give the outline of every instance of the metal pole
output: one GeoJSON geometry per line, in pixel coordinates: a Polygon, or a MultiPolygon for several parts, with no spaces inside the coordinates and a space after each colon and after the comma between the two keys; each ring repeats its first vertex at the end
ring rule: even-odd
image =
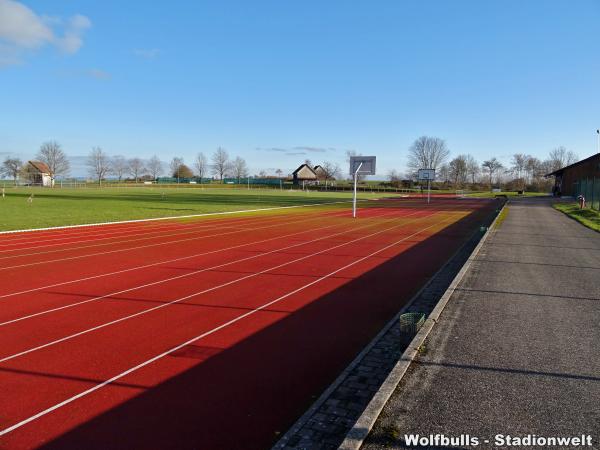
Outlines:
{"type": "Polygon", "coordinates": [[[354,186],[353,207],[353,216],[355,219],[356,215],[357,193],[357,183],[358,173],[363,163],[361,162],[356,170],[354,174],[354,186]]]}
{"type": "Polygon", "coordinates": [[[430,179],[428,179],[428,193],[427,202],[429,205],[430,201],[430,179]]]}

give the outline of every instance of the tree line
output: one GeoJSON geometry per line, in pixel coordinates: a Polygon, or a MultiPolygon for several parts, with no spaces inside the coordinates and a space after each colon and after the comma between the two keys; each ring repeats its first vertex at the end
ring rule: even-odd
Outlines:
{"type": "MultiPolygon", "coordinates": [[[[511,156],[510,165],[506,168],[495,156],[480,163],[471,154],[460,154],[451,159],[450,152],[445,141],[439,137],[421,136],[408,149],[407,173],[403,175],[394,169],[389,171],[388,178],[391,183],[398,185],[404,180],[416,180],[418,169],[427,168],[436,170],[436,183],[443,187],[458,189],[468,187],[476,189],[484,187],[503,186],[509,189],[548,190],[552,182],[543,176],[575,162],[579,159],[576,154],[561,146],[550,151],[547,158],[542,160],[525,153],[516,153],[511,156]]],[[[90,176],[100,183],[111,175],[120,182],[127,176],[137,182],[141,180],[156,180],[165,173],[178,181],[195,177],[201,180],[211,175],[221,181],[229,176],[239,182],[249,175],[247,162],[239,156],[231,159],[229,153],[222,147],[217,148],[209,158],[202,152],[198,153],[190,168],[182,157],[175,157],[169,162],[167,171],[164,163],[155,155],[146,161],[138,157],[128,158],[120,155],[110,156],[100,147],[93,147],[88,155],[86,162],[90,176]]],[[[58,141],[49,141],[42,144],[35,158],[48,166],[52,182],[58,177],[69,175],[70,162],[58,141]]],[[[18,158],[7,157],[0,166],[0,174],[12,178],[16,184],[18,177],[32,181],[32,167],[18,158]]],[[[342,173],[337,163],[324,162],[320,167],[328,179],[337,179],[342,173]]],[[[358,152],[346,151],[347,161],[358,152]]],[[[284,174],[279,168],[276,173],[279,178],[284,174]]],[[[264,177],[267,173],[260,171],[259,176],[264,177]]]]}
{"type": "MultiPolygon", "coordinates": [[[[543,191],[549,189],[552,181],[545,178],[545,175],[578,161],[577,155],[561,146],[550,151],[546,159],[542,160],[525,153],[516,153],[511,156],[510,165],[506,168],[495,156],[480,163],[471,154],[460,154],[450,160],[450,152],[445,141],[437,137],[421,136],[408,148],[407,179],[416,180],[418,169],[427,168],[436,170],[436,182],[443,187],[452,187],[458,189],[468,187],[476,188],[486,187],[490,188],[503,186],[508,189],[529,190],[543,191]]],[[[398,183],[404,177],[394,169],[387,175],[391,183],[398,183]]]]}
{"type": "MultiPolygon", "coordinates": [[[[129,177],[137,182],[143,179],[156,180],[166,173],[178,181],[195,177],[202,179],[211,175],[217,177],[221,182],[226,177],[236,178],[239,182],[249,174],[246,161],[240,157],[231,158],[226,150],[220,147],[210,156],[210,164],[208,159],[202,152],[198,153],[193,163],[195,171],[188,166],[182,157],[174,157],[168,165],[168,170],[156,154],[147,160],[138,157],[126,158],[120,155],[110,156],[100,147],[93,147],[85,160],[89,175],[99,183],[111,176],[121,182],[124,178],[129,177]]],[[[52,182],[58,177],[68,176],[70,169],[69,160],[60,144],[55,141],[50,141],[42,144],[34,159],[47,165],[52,182]]],[[[0,174],[12,178],[16,184],[19,178],[31,181],[34,169],[27,163],[16,157],[6,157],[0,167],[0,174]]],[[[280,170],[276,170],[279,177],[284,173],[280,170]]]]}

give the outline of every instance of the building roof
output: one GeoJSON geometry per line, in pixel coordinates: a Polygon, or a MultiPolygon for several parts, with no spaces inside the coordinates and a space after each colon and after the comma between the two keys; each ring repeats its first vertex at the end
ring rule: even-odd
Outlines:
{"type": "Polygon", "coordinates": [[[49,174],[51,173],[50,169],[47,164],[39,161],[29,161],[29,164],[35,168],[38,172],[43,173],[49,174]]]}
{"type": "Polygon", "coordinates": [[[553,172],[546,174],[545,177],[561,175],[566,170],[587,162],[595,158],[596,158],[600,157],[600,153],[597,153],[587,158],[572,164],[559,169],[553,172]]]}
{"type": "Polygon", "coordinates": [[[317,176],[317,174],[315,172],[308,164],[305,163],[301,165],[293,172],[294,177],[295,176],[297,176],[299,172],[303,170],[304,169],[308,169],[312,175],[312,177],[316,178],[317,176]]]}

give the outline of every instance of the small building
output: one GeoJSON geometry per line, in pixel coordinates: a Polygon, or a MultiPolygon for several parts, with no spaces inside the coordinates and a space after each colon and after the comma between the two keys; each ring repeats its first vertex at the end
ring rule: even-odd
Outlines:
{"type": "Polygon", "coordinates": [[[599,153],[585,159],[547,174],[546,177],[554,176],[555,180],[553,190],[553,194],[559,196],[571,196],[576,197],[582,194],[586,199],[587,203],[597,209],[600,201],[600,153],[599,153]]]}
{"type": "Polygon", "coordinates": [[[320,165],[316,165],[313,169],[317,177],[318,182],[319,181],[325,181],[328,179],[328,175],[326,170],[320,165]]]}
{"type": "Polygon", "coordinates": [[[299,166],[293,173],[293,182],[295,185],[304,184],[313,184],[317,183],[318,179],[317,175],[313,169],[306,163],[299,166]]]}
{"type": "Polygon", "coordinates": [[[41,186],[46,187],[53,187],[54,181],[52,176],[51,171],[47,164],[39,161],[28,161],[28,165],[27,170],[30,181],[32,184],[41,186]]]}

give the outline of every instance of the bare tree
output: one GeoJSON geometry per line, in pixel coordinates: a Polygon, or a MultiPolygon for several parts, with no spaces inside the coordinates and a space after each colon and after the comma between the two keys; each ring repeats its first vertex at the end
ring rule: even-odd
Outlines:
{"type": "Polygon", "coordinates": [[[56,177],[65,175],[69,172],[70,166],[68,159],[61,147],[56,141],[49,141],[42,144],[36,157],[40,161],[46,164],[50,171],[51,185],[53,186],[56,177]]]}
{"type": "Polygon", "coordinates": [[[325,176],[325,180],[335,180],[335,179],[340,177],[341,173],[341,171],[340,166],[336,163],[325,161],[321,166],[322,169],[325,176]]]}
{"type": "Polygon", "coordinates": [[[278,178],[282,178],[283,171],[282,170],[278,168],[275,172],[278,178]]]}
{"type": "Polygon", "coordinates": [[[120,155],[115,155],[111,160],[111,173],[116,176],[117,176],[119,183],[122,181],[123,176],[128,170],[128,163],[126,159],[120,155]]]}
{"type": "Polygon", "coordinates": [[[489,160],[483,162],[482,165],[482,169],[488,173],[489,177],[489,182],[490,188],[492,187],[493,183],[493,175],[503,168],[503,165],[494,157],[489,160]]]}
{"type": "Polygon", "coordinates": [[[459,155],[449,163],[449,174],[452,180],[455,187],[459,187],[466,182],[468,173],[467,172],[467,157],[464,155],[459,155]]]}
{"type": "Polygon", "coordinates": [[[197,173],[201,183],[207,172],[207,159],[205,155],[201,152],[197,154],[197,156],[194,164],[197,171],[197,173]]]}
{"type": "Polygon", "coordinates": [[[425,168],[436,169],[444,163],[449,155],[449,151],[444,140],[436,137],[421,136],[413,143],[409,149],[408,160],[407,166],[415,172],[419,169],[425,168]]]}
{"type": "Polygon", "coordinates": [[[525,170],[529,156],[521,153],[517,153],[512,156],[511,161],[511,170],[514,176],[519,180],[523,179],[523,174],[525,170]]]}
{"type": "Polygon", "coordinates": [[[244,159],[240,157],[236,157],[231,164],[231,170],[233,177],[237,179],[237,183],[239,184],[241,179],[248,175],[247,163],[244,159]]]}
{"type": "Polygon", "coordinates": [[[526,181],[529,183],[537,182],[540,177],[544,175],[542,169],[542,163],[539,159],[529,155],[525,167],[525,171],[526,181]]]}
{"type": "Polygon", "coordinates": [[[564,146],[560,146],[550,151],[549,158],[552,163],[552,171],[555,171],[561,168],[572,164],[578,161],[578,157],[574,152],[568,151],[564,146]]]}
{"type": "Polygon", "coordinates": [[[19,158],[13,158],[7,157],[3,162],[0,168],[0,173],[6,176],[13,178],[15,186],[17,184],[17,180],[23,164],[19,158]]]}
{"type": "Polygon", "coordinates": [[[143,161],[139,158],[136,157],[131,159],[128,162],[128,170],[129,174],[133,176],[135,180],[136,184],[137,183],[139,178],[144,171],[146,170],[144,166],[143,161]]]}
{"type": "Polygon", "coordinates": [[[219,177],[221,182],[229,169],[229,156],[227,151],[220,146],[211,157],[212,163],[212,173],[219,177]]]}
{"type": "Polygon", "coordinates": [[[110,161],[108,155],[99,147],[93,147],[89,155],[86,163],[89,169],[89,173],[97,179],[100,185],[103,178],[104,179],[110,170],[110,161]]]}
{"type": "Polygon", "coordinates": [[[450,169],[448,164],[442,164],[436,172],[436,178],[440,180],[442,180],[443,183],[448,184],[449,184],[450,178],[450,169]]]}
{"type": "Polygon", "coordinates": [[[401,180],[401,176],[399,172],[397,170],[393,169],[392,169],[388,171],[388,173],[387,177],[391,183],[396,183],[400,181],[401,180]]]}
{"type": "Polygon", "coordinates": [[[163,164],[161,160],[156,156],[158,155],[154,155],[148,162],[147,167],[148,165],[147,169],[152,177],[155,182],[162,173],[163,169],[163,164]]]}
{"type": "Polygon", "coordinates": [[[479,163],[477,161],[472,155],[466,155],[467,173],[471,180],[471,184],[475,184],[480,171],[479,163]]]}
{"type": "Polygon", "coordinates": [[[177,183],[179,183],[182,175],[181,174],[181,168],[184,164],[184,159],[180,157],[175,157],[170,161],[171,176],[177,179],[177,183]]]}

